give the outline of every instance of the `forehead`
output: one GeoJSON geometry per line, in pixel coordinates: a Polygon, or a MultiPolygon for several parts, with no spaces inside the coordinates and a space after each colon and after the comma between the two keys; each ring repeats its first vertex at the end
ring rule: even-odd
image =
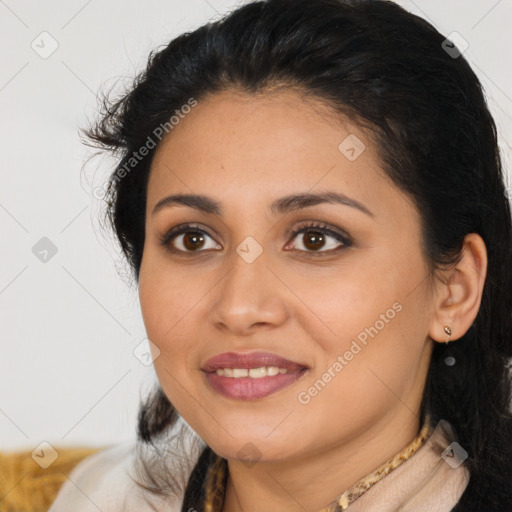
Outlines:
{"type": "Polygon", "coordinates": [[[196,194],[213,195],[226,200],[262,201],[292,192],[303,192],[316,189],[332,189],[371,201],[378,188],[393,187],[381,168],[375,145],[367,132],[348,119],[342,117],[319,100],[305,96],[296,91],[282,91],[256,95],[245,93],[225,91],[203,99],[180,119],[160,144],[153,159],[148,188],[148,208],[152,207],[163,195],[177,191],[196,194]],[[356,158],[349,158],[343,151],[349,144],[355,147],[356,158]]]}
{"type": "MultiPolygon", "coordinates": [[[[157,153],[187,147],[208,152],[209,157],[220,155],[225,157],[227,153],[247,152],[247,157],[254,156],[255,151],[262,158],[282,155],[285,150],[287,156],[307,149],[313,138],[317,145],[320,138],[325,139],[324,150],[331,142],[335,143],[339,136],[353,128],[347,120],[338,115],[328,106],[318,99],[307,96],[291,89],[264,93],[252,94],[235,91],[225,91],[203,98],[186,115],[182,115],[178,124],[173,127],[158,148],[157,153]],[[286,147],[280,146],[280,142],[287,142],[286,147]]],[[[201,156],[202,152],[193,156],[201,156]]]]}

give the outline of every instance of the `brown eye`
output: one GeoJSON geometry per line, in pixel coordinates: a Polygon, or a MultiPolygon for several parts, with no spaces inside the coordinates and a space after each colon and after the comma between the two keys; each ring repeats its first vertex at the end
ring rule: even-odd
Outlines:
{"type": "Polygon", "coordinates": [[[318,232],[312,231],[308,231],[303,233],[303,243],[306,248],[312,250],[317,250],[322,248],[325,244],[325,238],[323,234],[318,232]]]}
{"type": "Polygon", "coordinates": [[[204,245],[205,239],[201,233],[197,232],[189,232],[184,234],[182,240],[184,247],[188,250],[192,251],[200,248],[204,245]]]}
{"type": "Polygon", "coordinates": [[[352,243],[348,236],[328,228],[324,225],[313,224],[304,226],[296,230],[292,234],[292,240],[296,239],[299,243],[295,248],[303,252],[312,253],[333,253],[350,246],[352,243]]]}
{"type": "Polygon", "coordinates": [[[160,238],[160,244],[175,253],[183,253],[204,252],[208,249],[221,249],[220,245],[216,244],[212,237],[204,231],[193,226],[187,225],[182,225],[171,229],[160,238]],[[208,239],[210,240],[210,244],[208,246],[208,239]]]}

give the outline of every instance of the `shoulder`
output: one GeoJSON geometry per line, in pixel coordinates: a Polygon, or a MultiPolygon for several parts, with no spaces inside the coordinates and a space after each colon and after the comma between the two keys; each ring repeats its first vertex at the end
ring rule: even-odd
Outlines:
{"type": "Polygon", "coordinates": [[[124,498],[134,492],[134,484],[130,479],[127,471],[132,463],[136,450],[136,441],[129,441],[111,446],[87,457],[78,464],[67,477],[66,481],[60,490],[54,502],[48,512],[63,512],[71,509],[81,512],[97,511],[99,508],[105,512],[109,511],[122,510],[124,498]]]}
{"type": "Polygon", "coordinates": [[[48,512],[96,512],[100,510],[104,512],[143,512],[161,509],[171,512],[180,512],[186,482],[204,444],[193,431],[186,429],[185,436],[178,437],[176,432],[183,432],[183,425],[175,425],[168,433],[153,445],[146,445],[142,449],[138,441],[134,440],[116,444],[100,451],[82,460],[68,476],[48,512]],[[151,467],[156,461],[168,469],[175,481],[180,480],[184,483],[172,492],[165,488],[166,495],[158,497],[145,490],[138,482],[146,483],[144,476],[140,474],[139,457],[142,453],[151,467]],[[179,459],[186,459],[189,464],[178,466],[175,462],[179,459]],[[195,449],[191,450],[190,442],[195,449]]]}

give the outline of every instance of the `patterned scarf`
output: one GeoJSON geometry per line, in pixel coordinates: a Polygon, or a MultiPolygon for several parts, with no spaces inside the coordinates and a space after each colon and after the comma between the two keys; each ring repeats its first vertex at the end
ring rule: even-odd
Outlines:
{"type": "MultiPolygon", "coordinates": [[[[363,494],[375,484],[408,459],[424,444],[433,431],[433,427],[430,423],[430,416],[427,414],[424,424],[416,437],[402,450],[374,471],[359,480],[351,487],[340,495],[325,508],[320,512],[340,512],[344,511],[363,494]]],[[[204,512],[221,512],[225,494],[228,472],[227,460],[215,454],[213,462],[208,466],[205,482],[205,493],[204,512]]]]}

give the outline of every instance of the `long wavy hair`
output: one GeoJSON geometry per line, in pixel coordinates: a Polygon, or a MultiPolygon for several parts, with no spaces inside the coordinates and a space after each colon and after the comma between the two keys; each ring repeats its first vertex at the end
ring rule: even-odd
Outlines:
{"type": "MultiPolygon", "coordinates": [[[[422,219],[423,250],[432,269],[449,266],[458,260],[466,234],[477,233],[484,239],[488,254],[488,270],[480,308],[474,323],[462,338],[447,345],[435,343],[421,407],[422,421],[428,412],[434,424],[442,418],[450,422],[460,445],[469,453],[465,464],[470,473],[470,481],[453,512],[512,510],[512,432],[510,359],[512,355],[512,243],[511,214],[497,141],[497,130],[485,100],[482,85],[463,55],[449,51],[444,37],[432,25],[388,0],[267,0],[245,4],[220,19],[183,34],[150,53],[146,67],[123,92],[114,98],[104,95],[99,120],[84,131],[86,143],[118,157],[107,188],[105,215],[138,282],[145,235],[146,191],[154,147],[127,172],[127,165],[135,152],[191,98],[199,102],[208,95],[233,89],[251,94],[279,87],[292,88],[321,100],[334,111],[369,129],[376,140],[384,171],[399,188],[414,200],[422,219]],[[455,356],[456,365],[444,365],[446,356],[455,356]]],[[[148,447],[180,418],[159,385],[141,404],[138,419],[139,445],[148,447]]],[[[213,452],[205,445],[187,483],[182,511],[201,507],[205,469],[213,452]]],[[[149,489],[156,493],[171,493],[176,484],[167,468],[152,461],[143,463],[149,489]]]]}

